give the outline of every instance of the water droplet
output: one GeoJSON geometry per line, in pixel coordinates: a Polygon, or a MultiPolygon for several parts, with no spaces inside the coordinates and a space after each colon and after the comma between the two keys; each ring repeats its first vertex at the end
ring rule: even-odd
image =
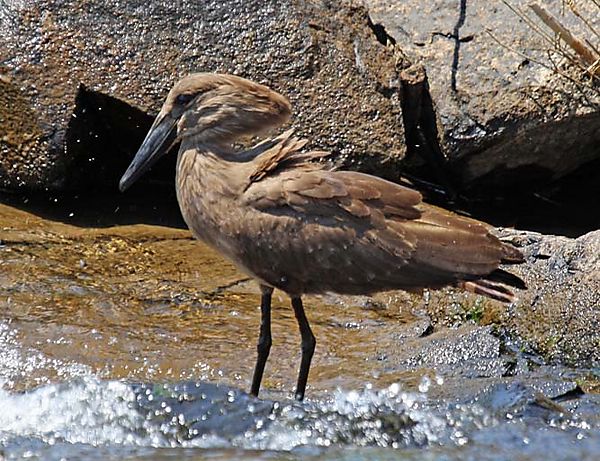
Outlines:
{"type": "Polygon", "coordinates": [[[424,393],[428,392],[430,388],[431,384],[431,379],[427,376],[423,376],[420,383],[418,387],[419,392],[424,393]]]}

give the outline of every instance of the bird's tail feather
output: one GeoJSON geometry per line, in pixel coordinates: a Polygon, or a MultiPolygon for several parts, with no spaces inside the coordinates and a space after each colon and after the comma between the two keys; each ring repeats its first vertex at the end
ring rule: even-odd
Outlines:
{"type": "Polygon", "coordinates": [[[498,269],[481,279],[460,282],[460,286],[467,291],[478,294],[507,303],[511,303],[515,301],[515,294],[511,291],[509,287],[521,289],[526,289],[526,284],[522,279],[515,275],[501,269],[498,269]]]}

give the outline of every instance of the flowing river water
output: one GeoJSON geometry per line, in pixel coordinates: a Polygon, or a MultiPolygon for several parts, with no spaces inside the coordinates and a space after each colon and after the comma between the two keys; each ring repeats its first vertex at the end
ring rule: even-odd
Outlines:
{"type": "MultiPolygon", "coordinates": [[[[287,299],[279,293],[274,298],[272,351],[267,367],[260,400],[246,395],[254,363],[259,320],[259,294],[255,285],[209,249],[194,241],[186,230],[155,225],[82,226],[69,223],[69,213],[61,220],[49,219],[16,207],[0,204],[0,460],[25,459],[54,460],[90,459],[169,460],[295,460],[514,459],[527,460],[600,459],[600,396],[595,385],[582,392],[579,383],[598,381],[598,370],[578,370],[546,365],[516,342],[498,336],[492,327],[458,319],[453,329],[432,325],[423,306],[440,298],[426,292],[425,298],[396,292],[380,294],[373,298],[326,296],[306,298],[305,305],[318,343],[305,403],[296,403],[292,397],[300,354],[298,330],[287,299]]],[[[444,294],[456,312],[465,296],[451,291],[444,294]]]]}

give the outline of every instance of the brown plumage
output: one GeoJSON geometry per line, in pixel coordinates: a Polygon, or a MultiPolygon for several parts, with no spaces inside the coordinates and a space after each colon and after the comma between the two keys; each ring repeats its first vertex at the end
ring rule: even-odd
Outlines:
{"type": "Polygon", "coordinates": [[[260,283],[262,294],[262,318],[257,361],[251,392],[257,395],[270,346],[270,304],[273,288],[281,289],[289,295],[301,329],[303,353],[296,397],[303,398],[315,341],[305,316],[301,301],[303,294],[330,292],[349,294],[366,294],[389,289],[415,290],[453,285],[506,302],[514,300],[508,285],[525,288],[520,278],[498,268],[501,263],[520,263],[524,259],[518,250],[492,236],[489,225],[424,203],[419,192],[376,177],[356,172],[329,170],[314,160],[327,156],[327,152],[303,150],[307,141],[294,137],[291,130],[241,152],[233,151],[232,142],[241,137],[263,131],[286,121],[291,111],[289,102],[282,96],[263,86],[238,77],[212,74],[193,74],[178,82],[170,92],[154,124],[120,184],[124,190],[176,141],[181,141],[177,166],[177,194],[183,216],[195,236],[214,247],[260,283]]]}

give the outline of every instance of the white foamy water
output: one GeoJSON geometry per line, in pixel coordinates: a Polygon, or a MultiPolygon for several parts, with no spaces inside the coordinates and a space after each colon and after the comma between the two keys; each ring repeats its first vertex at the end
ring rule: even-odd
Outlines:
{"type": "MultiPolygon", "coordinates": [[[[322,460],[394,459],[405,455],[420,459],[489,459],[490,450],[500,443],[506,460],[526,449],[530,456],[522,459],[539,459],[550,439],[557,449],[547,459],[566,459],[563,455],[577,452],[580,459],[589,453],[599,454],[600,430],[593,424],[569,415],[551,422],[532,416],[524,418],[495,416],[479,405],[433,402],[427,394],[434,381],[424,380],[419,387],[423,392],[405,392],[398,384],[379,390],[368,387],[357,391],[337,390],[325,398],[299,404],[290,400],[272,402],[273,408],[266,400],[267,412],[254,412],[257,402],[239,391],[204,383],[192,384],[177,393],[167,386],[133,386],[124,382],[103,380],[81,365],[48,358],[38,351],[22,347],[18,340],[18,333],[8,324],[0,322],[0,459],[119,459],[138,455],[145,459],[164,459],[165,448],[175,449],[171,459],[201,459],[205,453],[217,453],[217,459],[272,459],[272,451],[292,452],[293,459],[322,460]],[[19,380],[36,374],[40,369],[65,378],[62,383],[44,383],[43,372],[39,378],[40,385],[26,392],[16,392],[13,387],[19,380]],[[228,411],[235,418],[250,419],[251,425],[237,432],[229,430],[238,423],[227,418],[228,411]],[[190,436],[189,428],[206,421],[210,430],[190,436]],[[232,396],[228,406],[218,395],[232,396]],[[216,396],[214,401],[203,396],[206,391],[216,396]],[[217,423],[224,414],[227,423],[217,423]]],[[[593,414],[597,405],[593,399],[578,408],[582,415],[593,414]]]]}
{"type": "Polygon", "coordinates": [[[10,438],[21,437],[34,437],[52,445],[58,440],[70,443],[81,443],[93,445],[109,444],[160,445],[164,444],[156,430],[154,434],[145,430],[146,424],[144,417],[134,410],[135,396],[130,387],[120,382],[104,382],[92,377],[78,379],[71,383],[47,385],[25,393],[10,393],[0,389],[0,442],[7,442],[10,438]]]}
{"type": "Polygon", "coordinates": [[[403,392],[400,385],[394,384],[384,390],[374,390],[369,386],[360,391],[335,391],[329,400],[309,403],[301,406],[292,404],[285,406],[271,416],[273,423],[260,433],[253,434],[253,439],[247,442],[249,448],[276,450],[288,450],[297,446],[312,445],[324,447],[350,445],[362,447],[372,446],[391,448],[422,446],[441,443],[452,443],[463,444],[467,442],[466,432],[475,427],[484,427],[496,424],[496,420],[477,405],[457,406],[450,412],[439,412],[429,400],[426,393],[403,392]]]}
{"type": "Polygon", "coordinates": [[[162,443],[157,434],[140,436],[140,430],[144,428],[144,418],[132,409],[136,398],[130,387],[123,383],[112,381],[102,381],[93,375],[90,368],[81,364],[50,358],[35,349],[22,347],[18,340],[18,332],[7,323],[0,323],[0,446],[17,437],[34,438],[52,444],[59,440],[71,443],[81,443],[95,445],[107,443],[149,445],[162,443]],[[39,384],[35,389],[25,392],[10,391],[23,380],[39,384]],[[64,384],[49,384],[49,375],[53,375],[54,380],[65,380],[64,384]]]}
{"type": "MultiPolygon", "coordinates": [[[[170,419],[152,420],[151,415],[143,415],[136,405],[136,396],[129,385],[115,381],[104,381],[89,375],[67,383],[46,385],[24,393],[17,393],[0,390],[0,446],[6,445],[15,438],[33,438],[48,444],[63,442],[96,446],[111,445],[154,447],[210,448],[234,446],[245,449],[278,450],[288,451],[300,446],[309,445],[324,447],[345,445],[391,447],[422,446],[452,438],[452,430],[458,430],[448,418],[435,415],[424,407],[426,395],[400,392],[396,384],[383,391],[364,390],[360,392],[335,392],[332,399],[324,402],[310,402],[305,405],[276,403],[273,413],[265,420],[257,420],[253,429],[228,439],[213,433],[187,440],[178,437],[173,429],[186,414],[173,414],[170,419]]],[[[206,414],[219,412],[219,408],[211,407],[206,414]]],[[[250,409],[239,409],[243,414],[250,409]]]]}

